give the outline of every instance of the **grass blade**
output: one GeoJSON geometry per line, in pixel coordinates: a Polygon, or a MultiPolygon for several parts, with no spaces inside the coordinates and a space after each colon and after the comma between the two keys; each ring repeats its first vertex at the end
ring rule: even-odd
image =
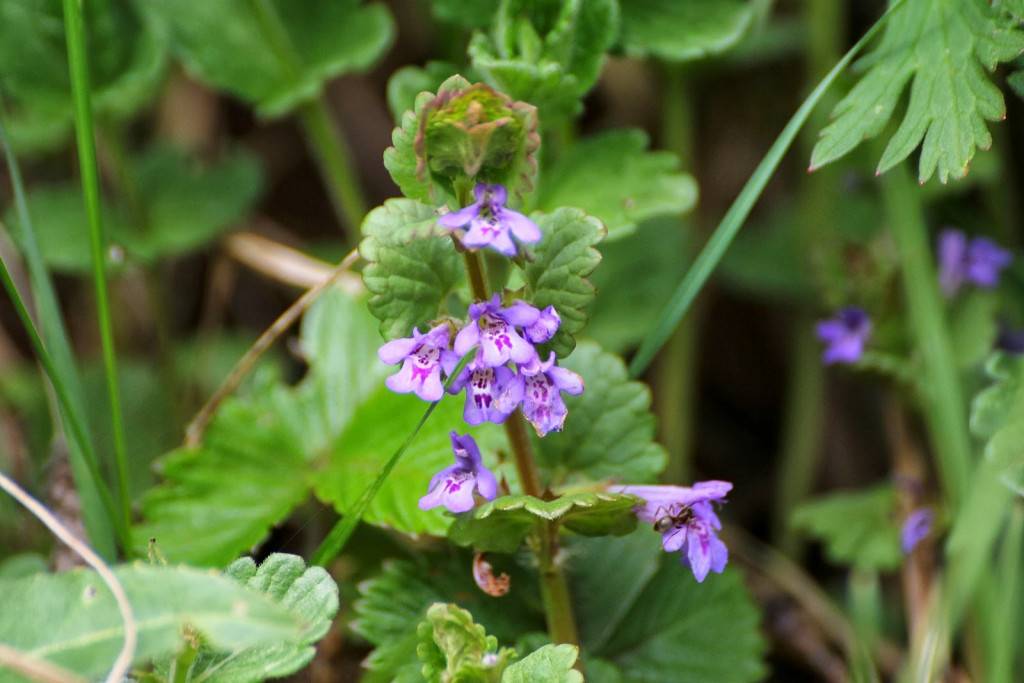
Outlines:
{"type": "MultiPolygon", "coordinates": [[[[19,167],[8,139],[5,127],[0,120],[0,146],[3,150],[12,186],[18,222],[10,228],[18,232],[18,242],[22,247],[41,330],[41,339],[50,355],[54,376],[63,382],[66,402],[61,401],[58,392],[57,410],[66,435],[69,459],[82,507],[83,522],[93,546],[106,560],[115,558],[115,533],[117,518],[109,517],[101,493],[102,481],[96,476],[98,466],[87,424],[80,416],[84,415],[84,404],[79,376],[54,289],[40,252],[28,208],[19,167]],[[78,426],[78,437],[74,425],[77,420],[78,426]]],[[[15,298],[19,294],[9,289],[16,307],[26,307],[15,298]]],[[[50,377],[50,382],[56,386],[54,377],[50,377]]]]}
{"type": "Polygon", "coordinates": [[[812,111],[832,84],[881,28],[892,11],[902,4],[902,0],[896,0],[883,15],[842,58],[816,87],[793,116],[760,163],[674,292],[661,314],[658,323],[641,345],[629,366],[630,375],[635,378],[643,373],[679,324],[744,223],[782,159],[807,121],[812,111]]]}
{"type": "MultiPolygon", "coordinates": [[[[102,225],[98,171],[97,163],[84,23],[79,0],[63,0],[64,22],[74,107],[75,128],[82,185],[89,225],[93,276],[114,446],[116,484],[123,526],[129,530],[131,520],[123,421],[115,349],[105,268],[106,243],[102,225]]],[[[130,542],[124,550],[130,552],[130,542]]]]}

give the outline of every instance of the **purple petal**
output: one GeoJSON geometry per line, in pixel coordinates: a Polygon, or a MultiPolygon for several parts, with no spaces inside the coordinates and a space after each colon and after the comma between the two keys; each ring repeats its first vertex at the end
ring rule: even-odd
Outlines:
{"type": "Polygon", "coordinates": [[[440,379],[440,366],[435,366],[426,377],[422,379],[415,391],[418,397],[425,401],[430,402],[438,401],[442,398],[444,391],[443,385],[440,379]]]}
{"type": "Polygon", "coordinates": [[[455,484],[446,490],[443,503],[448,510],[454,513],[461,513],[471,510],[475,505],[473,494],[475,483],[472,477],[455,484]]]}
{"type": "Polygon", "coordinates": [[[710,542],[711,568],[715,573],[722,573],[727,565],[728,559],[728,547],[715,535],[711,535],[710,542]]]}
{"type": "Polygon", "coordinates": [[[499,236],[505,233],[505,229],[501,225],[483,218],[477,218],[472,221],[469,229],[464,236],[462,240],[465,245],[472,248],[479,248],[492,245],[497,240],[499,236]]]}
{"type": "Polygon", "coordinates": [[[493,473],[485,466],[481,465],[476,472],[476,488],[480,495],[487,500],[493,500],[497,494],[497,482],[493,473]]]}
{"type": "Polygon", "coordinates": [[[904,522],[901,531],[901,543],[902,549],[905,554],[910,554],[918,544],[929,535],[933,522],[933,514],[931,510],[926,508],[919,508],[910,513],[904,522]]]}
{"type": "Polygon", "coordinates": [[[401,394],[413,392],[416,388],[416,384],[413,378],[413,373],[414,363],[412,359],[407,359],[403,364],[401,370],[385,379],[385,386],[392,391],[401,394]]]}
{"type": "Polygon", "coordinates": [[[509,335],[511,346],[508,353],[508,357],[518,364],[524,364],[529,362],[537,356],[535,348],[528,342],[513,331],[509,330],[509,335]]]}
{"type": "Polygon", "coordinates": [[[536,344],[547,342],[554,336],[560,325],[561,319],[554,307],[549,305],[539,315],[537,321],[524,330],[528,340],[536,344]]]}
{"type": "Polygon", "coordinates": [[[403,338],[387,342],[378,349],[378,356],[380,360],[386,364],[391,365],[399,363],[409,355],[420,345],[420,341],[413,338],[403,338]]]}
{"type": "Polygon", "coordinates": [[[460,469],[459,465],[455,464],[448,466],[441,470],[433,476],[428,486],[428,491],[432,491],[441,482],[460,469]]]}
{"type": "Polygon", "coordinates": [[[451,376],[461,359],[461,356],[455,352],[445,349],[441,351],[440,364],[446,376],[451,376]]]}
{"type": "Polygon", "coordinates": [[[482,460],[479,449],[475,441],[471,435],[467,434],[459,436],[456,431],[451,431],[450,436],[453,450],[457,460],[465,460],[467,469],[474,470],[481,466],[482,460]]]}
{"type": "Polygon", "coordinates": [[[687,554],[686,558],[697,582],[700,583],[705,579],[711,568],[711,552],[710,543],[708,537],[695,531],[691,530],[688,536],[687,554]]]}
{"type": "Polygon", "coordinates": [[[565,368],[559,367],[552,367],[547,372],[548,376],[557,388],[571,395],[580,395],[584,390],[584,384],[582,378],[574,372],[565,368]]]}
{"type": "Polygon", "coordinates": [[[517,248],[510,236],[506,228],[495,235],[489,246],[504,255],[510,258],[514,258],[518,252],[517,248]]]}
{"type": "Polygon", "coordinates": [[[534,222],[524,215],[515,211],[508,209],[503,209],[498,216],[501,221],[505,224],[515,237],[518,240],[523,243],[532,244],[540,241],[542,234],[539,228],[534,222]]]}
{"type": "Polygon", "coordinates": [[[470,322],[459,331],[454,342],[454,351],[460,358],[479,344],[480,340],[479,329],[478,325],[475,320],[470,322]]]}
{"type": "Polygon", "coordinates": [[[480,214],[481,204],[477,202],[459,210],[442,215],[438,220],[438,224],[445,228],[452,229],[456,229],[461,228],[470,222],[480,214]]]}
{"type": "Polygon", "coordinates": [[[819,322],[816,326],[816,333],[819,340],[825,342],[831,342],[841,338],[847,333],[846,326],[840,321],[831,319],[819,322]]]}
{"type": "Polygon", "coordinates": [[[521,300],[518,300],[510,306],[501,311],[501,315],[510,323],[515,326],[522,327],[530,326],[537,322],[542,313],[536,308],[521,300]]]}
{"type": "Polygon", "coordinates": [[[940,285],[946,296],[952,296],[961,286],[966,276],[967,238],[963,232],[955,229],[946,229],[939,234],[937,248],[938,256],[940,285]]]}
{"type": "Polygon", "coordinates": [[[674,526],[664,533],[662,539],[663,549],[667,552],[678,552],[683,546],[687,539],[687,530],[685,526],[674,526]]]}
{"type": "Polygon", "coordinates": [[[478,183],[474,188],[474,195],[477,200],[481,202],[488,198],[493,205],[504,206],[507,200],[507,191],[505,187],[499,184],[494,184],[478,183]]]}
{"type": "Polygon", "coordinates": [[[998,283],[1000,272],[1012,262],[1012,254],[987,238],[980,237],[972,240],[968,248],[967,265],[967,279],[976,285],[986,288],[995,287],[998,283]]]}
{"type": "Polygon", "coordinates": [[[852,364],[860,360],[864,350],[864,341],[860,338],[851,336],[833,342],[823,353],[823,362],[827,365],[839,363],[852,364]]]}

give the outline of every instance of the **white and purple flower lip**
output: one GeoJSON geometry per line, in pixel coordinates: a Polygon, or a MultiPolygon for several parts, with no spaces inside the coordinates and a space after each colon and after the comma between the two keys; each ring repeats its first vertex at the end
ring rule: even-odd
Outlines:
{"type": "Polygon", "coordinates": [[[489,247],[509,257],[516,257],[518,250],[513,237],[520,243],[531,244],[538,242],[541,238],[541,231],[535,223],[524,215],[506,207],[507,191],[502,185],[479,183],[474,188],[475,202],[459,210],[443,215],[438,221],[439,225],[449,230],[466,229],[461,238],[462,244],[473,249],[489,247]]]}
{"type": "Polygon", "coordinates": [[[450,331],[447,324],[442,324],[433,328],[425,334],[421,334],[418,329],[414,329],[412,337],[394,340],[383,345],[377,352],[381,361],[390,365],[402,363],[401,369],[395,374],[387,378],[385,383],[388,388],[397,393],[414,393],[422,399],[431,402],[439,400],[443,394],[443,386],[441,376],[442,369],[447,377],[453,371],[459,362],[459,356],[449,350],[450,331]]]}
{"type": "Polygon", "coordinates": [[[519,371],[511,381],[508,386],[502,400],[505,405],[522,403],[524,415],[534,428],[538,435],[542,437],[552,431],[562,431],[568,411],[561,394],[580,395],[584,389],[583,379],[573,371],[555,365],[556,358],[554,352],[550,352],[548,360],[541,362],[536,357],[531,363],[519,366],[519,371]]]}
{"type": "Polygon", "coordinates": [[[470,321],[457,334],[454,345],[455,353],[461,357],[478,346],[482,360],[490,368],[504,365],[511,361],[520,364],[526,364],[536,358],[536,352],[532,344],[522,337],[516,328],[528,328],[539,322],[541,311],[520,300],[508,307],[502,307],[500,294],[495,293],[489,301],[474,303],[469,308],[470,321]]]}
{"type": "Polygon", "coordinates": [[[872,323],[866,312],[860,308],[851,306],[842,309],[832,318],[819,322],[816,327],[817,338],[827,345],[823,353],[823,362],[828,365],[837,363],[852,364],[860,360],[872,330],[872,323]]]}
{"type": "Polygon", "coordinates": [[[454,513],[469,512],[476,504],[475,493],[487,500],[493,500],[497,494],[497,481],[494,475],[483,463],[479,449],[474,439],[468,434],[460,436],[453,430],[450,436],[456,463],[441,470],[430,481],[427,494],[420,499],[418,505],[421,510],[428,510],[441,506],[454,513]]]}
{"type": "Polygon", "coordinates": [[[1002,270],[1009,266],[1013,259],[1012,254],[988,238],[980,237],[968,239],[964,232],[953,229],[946,229],[939,234],[937,248],[940,286],[947,297],[952,297],[966,284],[972,284],[978,287],[989,289],[997,287],[1002,270]]]}
{"type": "Polygon", "coordinates": [[[616,492],[634,495],[645,501],[634,509],[639,520],[652,524],[662,535],[663,549],[667,552],[680,552],[683,563],[689,566],[696,580],[703,583],[709,572],[722,573],[728,561],[728,549],[718,536],[721,524],[712,504],[721,504],[732,487],[731,482],[712,480],[696,483],[690,487],[661,485],[631,486],[617,487],[616,492]]]}

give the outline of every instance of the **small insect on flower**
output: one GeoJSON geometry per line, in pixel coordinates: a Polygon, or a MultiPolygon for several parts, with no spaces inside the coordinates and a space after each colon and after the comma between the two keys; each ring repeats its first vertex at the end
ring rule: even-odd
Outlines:
{"type": "Polygon", "coordinates": [[[826,365],[837,363],[852,364],[860,360],[872,331],[872,323],[866,312],[859,307],[847,307],[840,310],[833,318],[819,322],[816,327],[817,337],[827,345],[823,353],[823,361],[826,365]]]}
{"type": "Polygon", "coordinates": [[[541,238],[541,231],[535,223],[524,215],[505,207],[507,192],[503,185],[478,183],[474,189],[475,203],[454,212],[442,216],[438,221],[441,226],[450,229],[460,229],[468,227],[461,239],[466,246],[473,248],[489,247],[509,257],[517,256],[517,247],[512,237],[522,243],[530,244],[538,242],[541,238]]]}
{"type": "Polygon", "coordinates": [[[452,430],[450,436],[456,464],[447,467],[433,476],[428,487],[428,493],[419,500],[419,509],[428,510],[441,506],[454,513],[461,513],[472,509],[476,503],[474,492],[487,500],[493,500],[497,494],[497,481],[493,473],[483,464],[479,449],[474,439],[469,434],[461,436],[452,430]]]}

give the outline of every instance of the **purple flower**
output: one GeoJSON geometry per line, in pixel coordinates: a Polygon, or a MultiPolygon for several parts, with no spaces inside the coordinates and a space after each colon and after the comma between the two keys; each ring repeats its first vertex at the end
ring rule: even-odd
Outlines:
{"type": "Polygon", "coordinates": [[[514,404],[509,408],[497,401],[513,378],[513,372],[504,366],[491,367],[484,363],[479,355],[466,366],[449,386],[449,392],[455,394],[466,388],[466,398],[464,412],[464,420],[471,425],[478,425],[484,422],[502,423],[515,408],[514,404]]]}
{"type": "Polygon", "coordinates": [[[721,528],[721,523],[712,506],[713,503],[721,503],[733,486],[729,482],[714,480],[696,483],[691,487],[667,486],[623,486],[617,491],[641,497],[645,502],[633,510],[640,520],[652,524],[655,530],[662,534],[663,549],[667,552],[680,552],[683,563],[689,566],[698,582],[702,582],[710,571],[721,573],[728,562],[728,549],[716,534],[721,528]]]}
{"type": "Polygon", "coordinates": [[[819,322],[816,327],[817,337],[827,345],[823,355],[824,364],[843,363],[855,363],[861,358],[872,327],[870,319],[864,310],[856,307],[847,307],[840,310],[835,317],[819,322]]]}
{"type": "Polygon", "coordinates": [[[472,304],[469,308],[470,322],[460,330],[455,339],[454,348],[460,358],[479,345],[480,355],[487,366],[494,367],[504,365],[510,360],[520,364],[525,364],[536,358],[536,352],[533,346],[519,335],[515,327],[529,327],[536,324],[541,315],[539,310],[519,300],[509,308],[502,308],[499,294],[495,293],[490,301],[472,304]]]}
{"type": "Polygon", "coordinates": [[[431,479],[427,494],[420,499],[418,504],[420,509],[427,510],[442,506],[454,513],[462,513],[471,509],[475,506],[474,490],[487,500],[493,500],[497,494],[497,482],[493,473],[483,465],[480,452],[473,438],[469,435],[459,436],[454,430],[450,435],[456,463],[440,471],[431,479]]]}
{"type": "Polygon", "coordinates": [[[934,516],[931,510],[927,508],[918,508],[911,512],[904,521],[901,532],[901,543],[902,549],[905,554],[910,554],[917,545],[921,541],[928,536],[931,530],[934,516]]]}
{"type": "Polygon", "coordinates": [[[509,257],[517,256],[517,248],[511,237],[514,236],[519,242],[531,244],[541,240],[541,232],[537,225],[524,215],[505,207],[507,192],[503,185],[478,183],[474,189],[476,202],[462,209],[442,216],[438,221],[441,226],[450,229],[459,229],[469,226],[461,241],[467,246],[473,248],[480,248],[488,246],[509,257]]]}
{"type": "Polygon", "coordinates": [[[940,286],[947,297],[952,296],[967,282],[983,288],[992,288],[997,285],[1001,271],[1011,263],[1013,255],[988,238],[980,237],[969,240],[961,230],[948,229],[941,232],[938,239],[938,253],[940,286]]]}
{"type": "Polygon", "coordinates": [[[413,330],[413,337],[394,340],[383,345],[378,351],[379,360],[390,365],[402,362],[402,368],[395,374],[386,379],[386,386],[397,393],[406,393],[415,392],[421,399],[432,402],[440,399],[444,393],[440,375],[443,369],[447,376],[457,366],[460,356],[449,350],[450,331],[446,323],[433,328],[425,334],[420,334],[418,328],[413,330]]]}
{"type": "Polygon", "coordinates": [[[547,361],[543,362],[536,358],[529,364],[521,365],[518,373],[509,383],[499,400],[499,405],[504,408],[513,407],[521,402],[524,416],[533,426],[538,435],[542,437],[551,431],[561,431],[568,412],[561,394],[565,392],[571,395],[580,395],[584,389],[583,379],[573,371],[555,365],[555,353],[551,352],[547,361]]]}
{"type": "Polygon", "coordinates": [[[560,325],[561,319],[554,307],[550,305],[541,311],[536,322],[524,329],[525,334],[528,340],[533,343],[540,344],[549,341],[556,333],[560,325]]]}

